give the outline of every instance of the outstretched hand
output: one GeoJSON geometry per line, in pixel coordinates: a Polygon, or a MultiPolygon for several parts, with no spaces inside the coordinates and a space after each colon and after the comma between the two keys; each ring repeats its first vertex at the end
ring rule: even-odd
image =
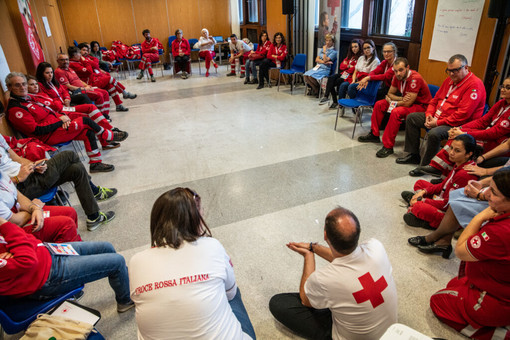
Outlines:
{"type": "Polygon", "coordinates": [[[305,242],[289,242],[287,245],[288,248],[304,256],[312,253],[309,249],[310,249],[310,244],[305,242]]]}

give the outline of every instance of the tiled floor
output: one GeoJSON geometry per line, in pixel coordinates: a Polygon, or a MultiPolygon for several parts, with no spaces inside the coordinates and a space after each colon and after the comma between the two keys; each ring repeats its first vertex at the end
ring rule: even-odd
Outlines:
{"type": "MultiPolygon", "coordinates": [[[[303,259],[283,246],[289,241],[322,241],[324,217],[334,206],[341,205],[353,210],[359,217],[362,228],[362,241],[374,237],[383,242],[392,262],[399,298],[399,321],[427,335],[453,339],[462,338],[433,317],[428,304],[430,295],[443,287],[457,273],[458,259],[445,260],[438,256],[426,256],[407,244],[407,238],[427,232],[406,226],[401,219],[406,207],[400,197],[401,190],[410,190],[415,180],[406,174],[413,167],[394,164],[396,155],[381,160],[374,156],[380,145],[362,144],[350,138],[353,124],[350,113],[339,120],[338,130],[334,131],[335,112],[317,104],[317,99],[303,96],[303,87],[299,87],[292,96],[288,87],[255,90],[256,85],[243,85],[243,79],[225,77],[225,66],[208,78],[198,75],[198,67],[191,79],[183,80],[167,75],[153,83],[132,78],[123,82],[130,91],[138,94],[138,98],[125,103],[131,110],[126,113],[113,113],[114,125],[131,133],[121,148],[104,152],[104,161],[116,165],[113,173],[93,175],[93,181],[100,185],[119,188],[119,197],[100,205],[103,210],[114,209],[117,214],[116,220],[94,232],[87,232],[82,210],[77,206],[81,219],[80,231],[84,240],[109,240],[126,259],[149,245],[149,213],[155,199],[166,190],[178,186],[189,186],[201,194],[206,219],[215,237],[222,242],[234,263],[237,280],[246,306],[259,339],[288,339],[297,338],[275,322],[267,307],[270,297],[279,292],[298,291],[303,259]]],[[[101,311],[102,318],[97,327],[107,339],[137,339],[134,311],[123,314],[116,313],[113,295],[106,279],[87,285],[81,303],[101,311]]],[[[357,130],[357,135],[367,133],[370,122],[367,114],[363,127],[357,130]]],[[[402,132],[395,149],[397,155],[402,152],[402,132]]]]}

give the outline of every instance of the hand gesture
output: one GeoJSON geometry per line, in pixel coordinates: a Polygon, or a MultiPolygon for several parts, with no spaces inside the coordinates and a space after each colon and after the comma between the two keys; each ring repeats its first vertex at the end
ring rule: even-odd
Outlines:
{"type": "Polygon", "coordinates": [[[34,170],[39,173],[42,174],[47,170],[47,164],[43,164],[43,165],[40,164],[48,159],[42,159],[34,163],[34,170]]]}
{"type": "Polygon", "coordinates": [[[65,99],[64,102],[64,106],[69,107],[70,107],[71,100],[69,99],[65,99]]]}
{"type": "Polygon", "coordinates": [[[463,168],[468,171],[468,174],[479,176],[487,175],[487,169],[479,167],[480,166],[474,165],[467,165],[463,168]]]}
{"type": "Polygon", "coordinates": [[[287,245],[288,248],[304,256],[311,253],[310,249],[309,251],[310,244],[305,242],[289,242],[287,245]]]}
{"type": "Polygon", "coordinates": [[[25,164],[20,167],[20,170],[17,176],[19,181],[22,182],[23,182],[27,179],[30,174],[34,172],[34,169],[33,164],[25,164]]]}
{"type": "Polygon", "coordinates": [[[58,118],[61,119],[63,123],[62,128],[64,129],[68,129],[69,125],[71,120],[70,119],[67,115],[63,115],[58,118]]]}
{"type": "Polygon", "coordinates": [[[467,197],[476,198],[477,198],[478,194],[482,188],[482,184],[478,181],[470,180],[464,189],[464,193],[467,197]]]}

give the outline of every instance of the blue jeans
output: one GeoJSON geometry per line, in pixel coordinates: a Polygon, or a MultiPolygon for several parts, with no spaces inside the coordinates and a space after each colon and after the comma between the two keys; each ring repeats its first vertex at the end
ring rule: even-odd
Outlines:
{"type": "Polygon", "coordinates": [[[338,99],[344,99],[346,96],[347,90],[350,84],[346,81],[345,81],[341,83],[338,88],[338,99]]]}
{"type": "Polygon", "coordinates": [[[354,99],[356,97],[357,93],[357,89],[358,83],[353,83],[348,86],[347,94],[349,95],[350,99],[354,99]]]}
{"type": "Polygon", "coordinates": [[[247,312],[244,306],[241,296],[240,290],[238,288],[237,293],[233,299],[229,301],[229,303],[235,316],[241,324],[242,329],[244,333],[248,334],[253,340],[256,340],[255,332],[252,325],[247,312]]]}
{"type": "Polygon", "coordinates": [[[248,59],[246,62],[245,69],[246,67],[246,77],[249,78],[251,73],[253,75],[253,79],[258,79],[257,74],[257,66],[261,64],[261,62],[265,59],[251,60],[248,59]]]}
{"type": "Polygon", "coordinates": [[[121,304],[126,304],[131,301],[130,296],[128,272],[124,257],[116,253],[114,248],[109,242],[71,242],[72,246],[81,256],[67,256],[51,255],[52,259],[52,263],[50,273],[48,279],[41,289],[29,296],[38,299],[48,299],[68,292],[81,286],[86,283],[95,281],[108,276],[110,285],[115,293],[116,301],[121,304]]]}

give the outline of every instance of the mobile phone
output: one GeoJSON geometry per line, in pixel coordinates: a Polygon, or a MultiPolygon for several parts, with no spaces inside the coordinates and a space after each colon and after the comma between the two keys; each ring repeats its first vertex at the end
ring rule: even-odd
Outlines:
{"type": "Polygon", "coordinates": [[[37,163],[33,166],[35,167],[38,167],[46,165],[45,164],[46,160],[41,161],[43,162],[37,163]]]}

